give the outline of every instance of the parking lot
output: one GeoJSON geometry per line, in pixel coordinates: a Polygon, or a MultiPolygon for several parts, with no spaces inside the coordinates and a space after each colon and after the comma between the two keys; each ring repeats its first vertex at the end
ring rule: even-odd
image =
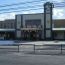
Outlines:
{"type": "MultiPolygon", "coordinates": [[[[31,42],[20,42],[21,45],[21,43],[24,44],[20,46],[19,51],[18,53],[18,47],[16,46],[0,46],[0,65],[65,65],[65,50],[64,50],[62,50],[63,53],[61,55],[61,50],[59,49],[61,49],[60,44],[64,44],[65,42],[63,41],[57,41],[59,42],[51,41],[33,41],[35,42],[29,41],[31,42]],[[35,53],[34,50],[34,46],[30,45],[25,45],[28,44],[35,44],[36,45],[35,49],[35,53]],[[53,46],[54,43],[55,46],[53,46]],[[49,44],[51,45],[48,45],[49,44]],[[46,46],[47,45],[49,46],[46,46]]],[[[63,46],[63,49],[65,48],[65,46],[63,46]]]]}

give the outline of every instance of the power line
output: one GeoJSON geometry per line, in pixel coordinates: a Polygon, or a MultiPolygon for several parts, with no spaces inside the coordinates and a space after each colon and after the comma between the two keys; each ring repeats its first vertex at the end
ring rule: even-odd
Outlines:
{"type": "MultiPolygon", "coordinates": [[[[39,0],[41,1],[36,0],[38,1],[33,1],[23,2],[10,4],[0,5],[1,9],[3,7],[7,7],[12,6],[25,4],[33,3],[44,2],[47,0],[39,0]]],[[[64,3],[65,5],[65,2],[60,2],[63,4],[64,3]]],[[[56,4],[61,4],[59,3],[53,3],[56,4]]]]}
{"type": "Polygon", "coordinates": [[[65,4],[65,2],[61,2],[61,3],[56,2],[52,4],[65,4]]]}
{"type": "Polygon", "coordinates": [[[65,6],[54,6],[54,8],[60,8],[60,7],[64,8],[65,6]]]}
{"type": "MultiPolygon", "coordinates": [[[[43,7],[39,7],[35,8],[31,8],[25,9],[20,9],[20,8],[16,10],[16,9],[13,11],[8,11],[10,12],[4,11],[6,12],[1,12],[0,14],[9,13],[14,12],[25,11],[35,10],[39,10],[42,9],[43,11],[43,7]]],[[[60,7],[58,6],[54,7],[56,8],[60,7]]]]}
{"type": "MultiPolygon", "coordinates": [[[[0,13],[1,14],[8,13],[15,12],[21,12],[25,11],[29,11],[33,10],[31,11],[36,10],[43,10],[43,8],[41,7],[37,7],[39,8],[33,8],[25,10],[23,9],[24,10],[19,10],[17,11],[17,10],[6,12],[8,11],[0,13]]],[[[57,7],[57,6],[56,5],[56,7],[57,7]]],[[[58,7],[59,7],[59,6],[58,5],[58,7]]]]}
{"type": "Polygon", "coordinates": [[[7,13],[16,12],[28,11],[35,10],[43,10],[43,8],[35,8],[37,9],[33,9],[23,10],[16,11],[15,9],[15,11],[5,12],[0,13],[1,14],[7,13]]]}
{"type": "MultiPolygon", "coordinates": [[[[23,6],[14,8],[10,8],[6,9],[7,8],[3,9],[0,9],[0,11],[3,11],[6,10],[4,11],[15,10],[23,8],[22,9],[28,8],[32,8],[41,7],[43,5],[41,5],[37,4],[39,5],[27,6],[23,6]]],[[[65,6],[60,5],[56,5],[53,7],[65,7],[65,6]]]]}
{"type": "Polygon", "coordinates": [[[46,0],[41,0],[39,1],[35,1],[27,2],[23,2],[11,4],[0,5],[0,7],[7,7],[17,5],[25,4],[32,3],[42,2],[46,0]]]}
{"type": "MultiPolygon", "coordinates": [[[[2,15],[3,13],[9,13],[9,12],[6,12],[6,11],[9,11],[9,10],[19,10],[19,9],[23,8],[23,9],[28,7],[17,7],[18,8],[0,9],[0,11],[3,11],[6,10],[5,12],[2,12],[2,15]]],[[[30,7],[30,8],[28,8],[29,10],[39,10],[39,9],[29,9],[34,7],[40,7],[41,5],[33,5],[33,6],[27,6],[30,7]]],[[[57,5],[55,6],[56,9],[57,7],[65,7],[65,6],[59,6],[57,5]]],[[[6,5],[6,6],[11,6],[12,5],[12,6],[15,5],[14,3],[13,5],[11,4],[10,5],[6,5]]],[[[38,1],[32,1],[32,2],[28,2],[28,3],[32,3],[32,2],[38,2],[38,1]]],[[[10,11],[10,12],[17,12],[17,11],[10,11]]],[[[28,10],[22,10],[22,11],[28,11],[28,10]]],[[[42,1],[42,0],[41,0],[42,1]]],[[[24,2],[25,3],[25,2],[24,2]]],[[[17,5],[17,4],[16,4],[17,5]]],[[[4,6],[4,5],[3,5],[4,6]]],[[[42,8],[43,9],[43,8],[42,8]]],[[[0,14],[1,14],[1,13],[0,14]]]]}
{"type": "MultiPolygon", "coordinates": [[[[8,11],[17,10],[21,9],[22,10],[21,8],[23,7],[17,7],[19,8],[14,8],[8,9],[0,10],[0,11],[4,11],[4,10],[8,11]]],[[[35,6],[37,7],[31,6],[29,7],[31,8],[27,8],[28,9],[32,8],[33,9],[39,7],[41,6],[35,6]],[[34,7],[35,8],[33,8],[33,7],[34,7]]],[[[64,9],[65,6],[56,6],[53,8],[58,8],[63,7],[64,9]]],[[[25,11],[26,9],[23,8],[25,8],[27,7],[22,8],[24,9],[25,11]]]]}
{"type": "Polygon", "coordinates": [[[8,11],[11,10],[15,10],[23,8],[23,9],[28,8],[33,8],[43,6],[41,5],[34,5],[32,6],[26,6],[14,8],[2,9],[0,9],[0,11],[4,11],[4,10],[8,11]]]}

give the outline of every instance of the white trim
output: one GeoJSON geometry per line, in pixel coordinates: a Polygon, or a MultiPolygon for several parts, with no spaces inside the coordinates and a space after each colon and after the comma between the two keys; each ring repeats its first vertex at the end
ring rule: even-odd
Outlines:
{"type": "Polygon", "coordinates": [[[62,31],[64,30],[65,32],[65,28],[52,28],[52,30],[57,31],[59,30],[62,31]]]}
{"type": "Polygon", "coordinates": [[[21,30],[43,30],[40,28],[21,28],[21,30]]]}
{"type": "Polygon", "coordinates": [[[15,29],[0,29],[0,31],[15,31],[15,29]]]}

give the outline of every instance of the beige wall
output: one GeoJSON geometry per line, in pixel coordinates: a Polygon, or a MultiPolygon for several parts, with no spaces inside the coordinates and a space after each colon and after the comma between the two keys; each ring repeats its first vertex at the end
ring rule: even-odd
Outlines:
{"type": "Polygon", "coordinates": [[[23,27],[25,27],[25,20],[30,20],[41,19],[41,24],[43,27],[44,29],[44,14],[42,13],[38,13],[40,14],[24,14],[23,17],[23,27]]]}
{"type": "Polygon", "coordinates": [[[42,31],[42,37],[44,40],[44,14],[43,13],[40,13],[36,14],[22,14],[23,16],[23,27],[27,27],[25,25],[25,21],[28,20],[32,20],[33,18],[33,20],[37,19],[41,19],[42,31]]]}
{"type": "Polygon", "coordinates": [[[62,19],[58,20],[53,20],[54,29],[55,28],[65,28],[65,19],[62,19]]]}
{"type": "Polygon", "coordinates": [[[2,29],[6,29],[11,28],[9,29],[15,28],[15,20],[13,19],[8,19],[10,20],[0,21],[0,28],[2,29]]]}
{"type": "Polygon", "coordinates": [[[23,27],[26,28],[26,24],[25,26],[26,20],[39,20],[40,19],[41,20],[42,32],[42,38],[44,38],[44,14],[43,13],[40,13],[36,14],[26,14],[16,15],[19,17],[18,20],[16,19],[18,22],[19,20],[21,15],[23,17],[22,21],[23,19],[23,27]]]}

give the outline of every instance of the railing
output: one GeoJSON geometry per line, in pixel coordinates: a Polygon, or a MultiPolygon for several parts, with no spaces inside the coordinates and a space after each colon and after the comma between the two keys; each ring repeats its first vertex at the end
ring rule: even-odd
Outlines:
{"type": "MultiPolygon", "coordinates": [[[[65,44],[45,44],[41,45],[31,44],[9,44],[7,45],[0,45],[1,46],[16,46],[17,48],[17,52],[20,52],[24,51],[28,53],[35,54],[65,54],[65,44]]],[[[25,52],[23,52],[23,53],[24,53],[25,52]]]]}
{"type": "MultiPolygon", "coordinates": [[[[22,45],[26,46],[32,46],[32,48],[33,51],[30,51],[29,50],[32,49],[30,48],[28,47],[29,49],[27,52],[28,52],[29,51],[29,52],[30,53],[39,54],[63,54],[63,50],[65,54],[65,44],[45,44],[41,45],[29,44],[20,44],[19,47],[18,48],[18,52],[22,51],[22,49],[20,49],[20,45],[23,46],[21,48],[24,46],[22,45]],[[51,52],[50,53],[50,51],[51,51],[51,52]],[[45,53],[45,52],[46,52],[47,53],[45,53]]],[[[23,51],[25,51],[24,48],[23,51]]]]}

